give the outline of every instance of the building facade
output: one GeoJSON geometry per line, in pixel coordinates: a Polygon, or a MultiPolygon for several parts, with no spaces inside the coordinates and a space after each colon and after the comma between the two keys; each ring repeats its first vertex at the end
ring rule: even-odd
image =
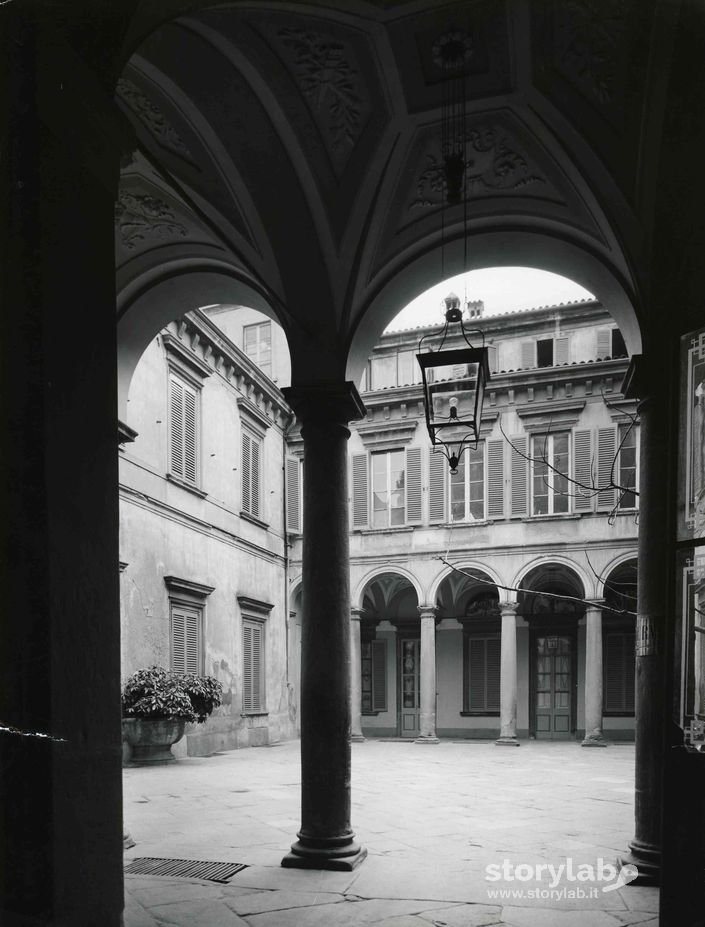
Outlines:
{"type": "MultiPolygon", "coordinates": [[[[425,424],[417,354],[420,339],[431,348],[438,345],[437,326],[385,334],[370,357],[360,387],[368,416],[351,426],[349,450],[353,736],[409,738],[432,742],[438,737],[494,739],[512,745],[527,737],[583,741],[587,746],[634,737],[634,680],[638,435],[635,405],[619,393],[629,359],[619,331],[599,304],[591,301],[485,318],[481,301],[471,305],[471,323],[485,335],[491,371],[478,441],[451,474],[446,458],[431,446],[425,424]]],[[[123,674],[154,662],[214,674],[225,687],[225,704],[206,725],[193,727],[178,750],[199,754],[296,736],[302,615],[305,593],[301,585],[303,441],[278,384],[288,385],[291,372],[282,328],[252,309],[215,305],[174,322],[153,341],[137,367],[129,395],[130,421],[138,435],[121,453],[123,674]]]]}

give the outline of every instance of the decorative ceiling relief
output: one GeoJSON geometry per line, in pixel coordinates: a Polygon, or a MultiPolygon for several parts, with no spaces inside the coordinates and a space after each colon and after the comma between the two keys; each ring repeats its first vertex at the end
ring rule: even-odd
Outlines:
{"type": "MultiPolygon", "coordinates": [[[[469,199],[488,194],[524,192],[529,187],[543,192],[548,183],[540,170],[521,152],[503,129],[491,123],[482,123],[470,129],[467,134],[468,150],[465,185],[465,198],[469,199]]],[[[409,209],[441,206],[443,199],[443,164],[439,150],[426,153],[426,165],[418,176],[415,196],[409,204],[409,209]]]]}
{"type": "Polygon", "coordinates": [[[140,120],[161,145],[184,159],[194,163],[193,157],[183,140],[158,107],[150,101],[144,93],[131,81],[122,77],[117,84],[117,93],[130,109],[140,120]]]}
{"type": "Polygon", "coordinates": [[[295,28],[281,28],[278,35],[289,54],[297,81],[329,144],[331,151],[337,154],[346,153],[351,150],[360,134],[370,107],[363,96],[359,72],[350,59],[350,55],[341,42],[318,33],[295,28]]]}
{"type": "Polygon", "coordinates": [[[187,233],[186,226],[177,221],[171,208],[162,200],[152,195],[131,193],[121,189],[115,207],[115,224],[123,246],[129,250],[133,250],[141,243],[151,238],[163,239],[176,236],[185,237],[187,233]]]}
{"type": "Polygon", "coordinates": [[[562,0],[554,5],[554,36],[556,64],[565,75],[600,106],[609,106],[615,104],[615,90],[617,83],[621,83],[620,64],[623,60],[628,15],[631,7],[629,0],[614,0],[607,4],[600,0],[562,0]]]}

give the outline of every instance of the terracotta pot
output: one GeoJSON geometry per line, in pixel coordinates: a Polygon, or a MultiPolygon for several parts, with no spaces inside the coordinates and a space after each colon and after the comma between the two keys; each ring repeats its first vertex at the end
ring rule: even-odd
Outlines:
{"type": "Polygon", "coordinates": [[[145,765],[150,764],[162,764],[176,761],[176,757],[171,753],[171,745],[179,741],[184,733],[186,721],[182,719],[157,719],[127,718],[122,721],[123,738],[130,746],[132,751],[131,760],[133,764],[145,765]]]}

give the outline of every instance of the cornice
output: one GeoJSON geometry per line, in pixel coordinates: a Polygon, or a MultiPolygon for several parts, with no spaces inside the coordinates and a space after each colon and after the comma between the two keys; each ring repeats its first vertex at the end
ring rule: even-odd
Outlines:
{"type": "Polygon", "coordinates": [[[569,426],[576,424],[586,404],[585,398],[574,400],[553,400],[516,406],[516,413],[522,421],[526,431],[530,433],[539,429],[544,429],[548,420],[552,427],[569,426]]]}
{"type": "Polygon", "coordinates": [[[215,588],[204,584],[170,575],[164,577],[164,582],[170,592],[181,594],[186,594],[196,598],[205,599],[213,592],[215,588]]]}
{"type": "Polygon", "coordinates": [[[377,420],[353,425],[354,430],[359,435],[365,447],[370,447],[390,443],[397,445],[411,442],[418,424],[419,419],[409,420],[377,420]]]}
{"type": "Polygon", "coordinates": [[[267,618],[274,607],[272,603],[263,602],[245,595],[237,595],[237,599],[241,612],[247,615],[263,619],[267,618]]]}

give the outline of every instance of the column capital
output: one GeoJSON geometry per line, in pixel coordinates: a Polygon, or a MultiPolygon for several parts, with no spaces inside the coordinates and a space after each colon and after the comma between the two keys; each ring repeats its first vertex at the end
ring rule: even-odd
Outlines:
{"type": "Polygon", "coordinates": [[[355,607],[351,607],[350,612],[350,617],[352,621],[360,622],[364,614],[364,609],[359,608],[355,607]]]}
{"type": "Polygon", "coordinates": [[[509,614],[516,615],[519,605],[519,603],[515,601],[506,600],[504,601],[500,601],[499,604],[500,610],[502,614],[509,614]]]}
{"type": "Polygon", "coordinates": [[[351,421],[364,418],[366,410],[353,381],[340,381],[303,384],[287,387],[282,390],[286,400],[295,412],[297,418],[304,427],[309,424],[327,423],[344,425],[351,421]]]}
{"type": "Polygon", "coordinates": [[[424,617],[438,619],[438,610],[437,606],[429,605],[419,605],[418,610],[420,618],[423,619],[424,617]]]}
{"type": "Polygon", "coordinates": [[[596,597],[597,598],[586,599],[587,606],[587,610],[599,610],[601,611],[604,607],[606,602],[606,598],[596,597]]]}

